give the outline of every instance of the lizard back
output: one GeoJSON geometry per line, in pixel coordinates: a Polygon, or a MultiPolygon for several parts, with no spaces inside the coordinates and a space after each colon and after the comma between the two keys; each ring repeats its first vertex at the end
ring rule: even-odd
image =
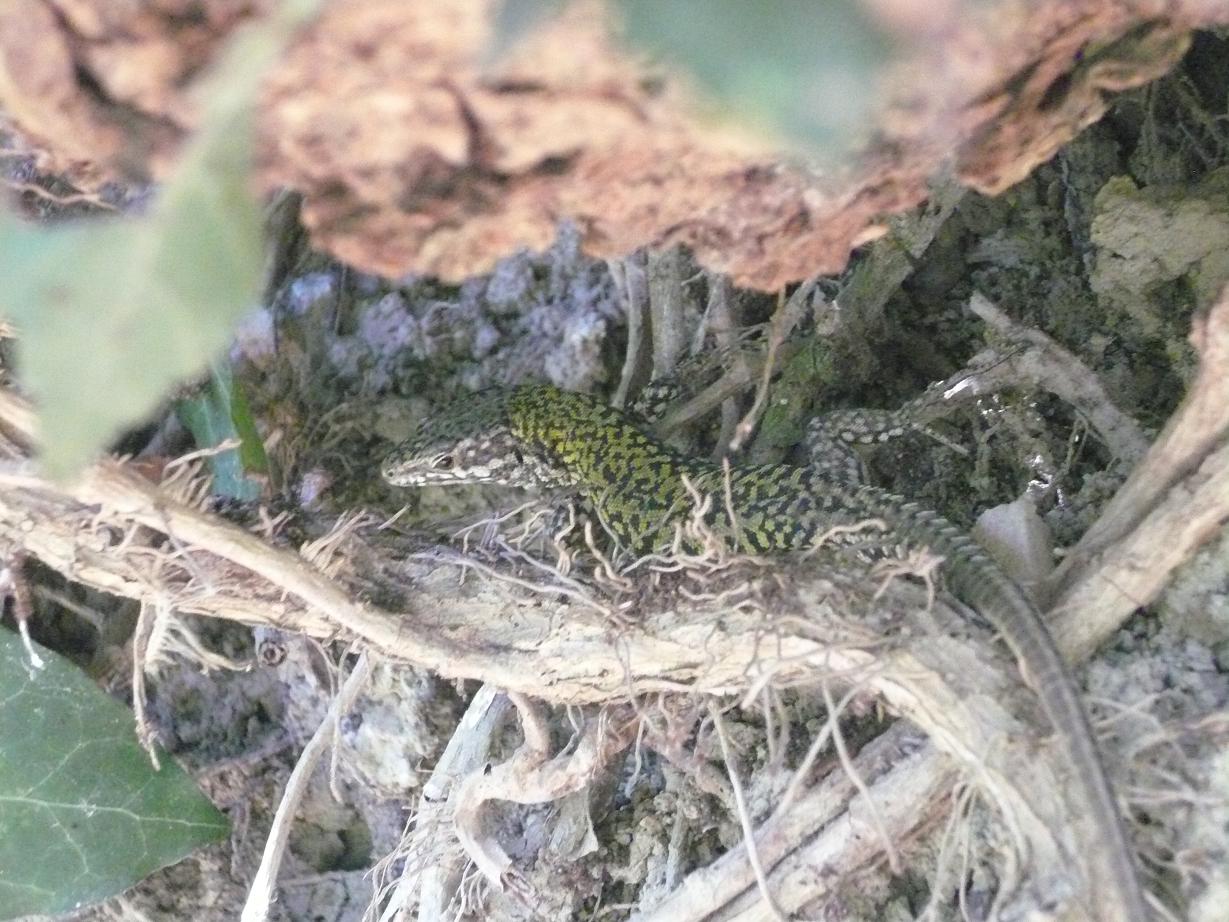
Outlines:
{"type": "Polygon", "coordinates": [[[705,524],[749,553],[782,552],[809,548],[835,526],[861,525],[854,539],[859,546],[891,551],[925,547],[944,558],[943,572],[952,594],[974,608],[997,630],[1024,668],[1073,770],[1071,801],[1088,810],[1107,856],[1098,874],[1130,922],[1145,922],[1149,918],[1118,809],[1074,680],[1035,606],[971,537],[936,513],[876,487],[835,480],[814,469],[784,465],[723,468],[708,461],[686,458],[640,430],[629,417],[592,397],[540,383],[484,392],[431,420],[387,459],[384,477],[395,485],[471,482],[566,487],[582,496],[623,546],[641,553],[669,547],[678,524],[694,513],[697,495],[710,497],[705,524]]]}

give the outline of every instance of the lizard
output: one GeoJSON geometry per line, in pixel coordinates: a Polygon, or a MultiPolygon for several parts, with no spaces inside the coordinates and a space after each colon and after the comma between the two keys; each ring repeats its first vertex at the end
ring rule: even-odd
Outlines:
{"type": "MultiPolygon", "coordinates": [[[[391,485],[404,487],[484,483],[568,490],[583,499],[621,546],[643,554],[669,546],[680,523],[693,513],[697,493],[714,497],[705,516],[708,527],[747,552],[762,554],[806,550],[835,526],[874,523],[873,545],[888,553],[925,547],[942,558],[946,585],[956,597],[976,610],[1001,636],[1021,664],[1062,747],[1079,796],[1088,809],[1105,859],[1102,899],[1119,903],[1122,922],[1147,922],[1149,917],[1122,820],[1073,678],[1034,604],[964,531],[935,513],[892,493],[818,468],[775,464],[723,467],[711,461],[685,457],[640,429],[633,418],[593,397],[546,384],[525,384],[477,391],[434,414],[384,459],[381,476],[391,485]]],[[[863,549],[868,539],[864,526],[855,539],[863,549]]]]}

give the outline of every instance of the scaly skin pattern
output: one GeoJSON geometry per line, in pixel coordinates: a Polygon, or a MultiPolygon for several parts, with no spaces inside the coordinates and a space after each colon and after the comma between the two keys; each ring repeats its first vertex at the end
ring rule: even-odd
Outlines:
{"type": "Polygon", "coordinates": [[[856,533],[858,546],[874,545],[889,551],[924,547],[943,557],[946,582],[954,595],[977,610],[1002,636],[1022,665],[1064,747],[1072,773],[1072,792],[1096,825],[1097,851],[1106,856],[1097,881],[1104,918],[1144,922],[1149,918],[1119,813],[1076,687],[1035,606],[970,537],[938,515],[883,490],[826,477],[820,470],[783,465],[722,468],[703,460],[686,459],[638,429],[629,417],[591,397],[539,383],[473,394],[441,412],[389,456],[382,469],[386,481],[399,486],[487,482],[534,487],[565,487],[584,498],[623,546],[638,552],[660,550],[673,540],[676,526],[694,512],[695,498],[685,483],[713,499],[705,523],[748,552],[781,552],[809,548],[831,528],[880,520],[882,530],[856,533]]]}

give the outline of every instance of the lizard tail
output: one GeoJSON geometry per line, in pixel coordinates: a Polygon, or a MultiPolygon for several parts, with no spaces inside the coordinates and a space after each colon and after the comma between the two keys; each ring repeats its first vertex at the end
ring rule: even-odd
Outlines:
{"type": "Polygon", "coordinates": [[[1095,737],[1074,681],[1036,606],[973,539],[942,517],[915,504],[865,486],[858,491],[874,492],[874,509],[895,508],[892,540],[918,547],[925,546],[945,559],[944,577],[953,595],[978,611],[1002,637],[1016,657],[1078,775],[1074,792],[1080,801],[1072,805],[1086,813],[1108,841],[1104,841],[1096,873],[1104,879],[1092,890],[1104,904],[1094,914],[1104,918],[1148,922],[1150,917],[1118,806],[1095,743],[1095,737]]]}

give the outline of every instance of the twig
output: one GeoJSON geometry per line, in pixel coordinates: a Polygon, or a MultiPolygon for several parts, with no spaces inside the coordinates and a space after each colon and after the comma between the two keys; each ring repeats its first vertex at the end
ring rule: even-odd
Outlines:
{"type": "MultiPolygon", "coordinates": [[[[781,874],[808,861],[801,854],[811,843],[827,837],[829,841],[820,846],[826,853],[821,861],[834,860],[840,855],[839,866],[845,875],[873,866],[880,858],[878,847],[867,849],[868,838],[849,823],[832,822],[846,811],[857,792],[848,774],[834,771],[796,800],[790,810],[778,810],[755,831],[753,842],[774,893],[782,898],[781,874]],[[852,838],[857,844],[857,855],[840,851],[852,838]]],[[[753,868],[746,855],[747,839],[741,845],[728,851],[714,862],[689,874],[671,894],[649,912],[633,915],[634,922],[700,922],[714,917],[733,918],[733,906],[748,908],[760,905],[760,888],[753,868]]],[[[921,740],[916,731],[900,723],[866,745],[854,761],[863,777],[870,778],[872,795],[889,806],[899,803],[902,794],[895,786],[905,779],[921,779],[925,799],[915,801],[936,810],[943,790],[954,783],[956,772],[952,764],[939,758],[920,765],[918,757],[909,755],[921,740]]],[[[830,880],[812,880],[803,897],[796,890],[788,896],[788,910],[826,892],[830,880]]],[[[926,809],[914,810],[907,828],[916,828],[928,822],[926,809]]],[[[900,839],[906,834],[906,827],[885,814],[885,820],[900,839]]],[[[832,865],[810,864],[812,878],[814,868],[832,865]]]]}
{"type": "MultiPolygon", "coordinates": [[[[729,357],[730,371],[749,382],[753,379],[752,367],[740,346],[738,330],[741,326],[737,305],[732,295],[732,286],[727,276],[713,272],[707,272],[709,294],[704,316],[693,342],[692,353],[697,355],[702,347],[702,335],[705,328],[709,329],[719,350],[729,357]]],[[[714,460],[718,460],[726,454],[724,448],[732,439],[739,420],[737,400],[731,397],[721,402],[721,429],[714,448],[714,460]]]]}
{"type": "Polygon", "coordinates": [[[1206,315],[1195,319],[1190,338],[1200,358],[1199,369],[1185,398],[1152,447],[1049,581],[1055,610],[1080,616],[1063,618],[1053,625],[1056,638],[1065,648],[1083,657],[1137,608],[1155,599],[1176,569],[1193,556],[1199,548],[1221,532],[1229,518],[1229,342],[1229,286],[1206,315]]]}
{"type": "Polygon", "coordinates": [[[132,678],[133,709],[138,738],[146,752],[155,770],[160,770],[160,763],[157,753],[153,731],[146,717],[147,698],[145,685],[146,651],[154,631],[154,624],[156,619],[155,606],[149,602],[141,604],[136,626],[133,633],[132,678]]]}
{"type": "Polygon", "coordinates": [[[974,293],[969,302],[969,309],[1000,335],[1011,341],[1028,343],[1032,348],[1022,350],[978,377],[1009,375],[1012,384],[1026,383],[1032,387],[1053,393],[1082,414],[1114,455],[1129,462],[1136,462],[1148,449],[1148,440],[1136,422],[1116,407],[1095,373],[1076,356],[1041,331],[1015,322],[980,293],[974,293]]]}
{"type": "Polygon", "coordinates": [[[747,857],[752,868],[763,899],[771,916],[781,922],[787,922],[786,917],[774,899],[755,845],[755,831],[747,806],[743,788],[729,746],[720,709],[714,702],[709,704],[709,713],[715,728],[727,770],[740,824],[742,828],[747,857]]]}
{"type": "Polygon", "coordinates": [[[252,882],[241,916],[242,922],[262,922],[269,918],[271,905],[275,901],[278,871],[288,843],[290,829],[317,763],[333,741],[339,717],[350,709],[370,675],[370,656],[365,653],[360,655],[352,671],[331,704],[328,713],[304,748],[287,782],[285,791],[274,816],[259,866],[252,882]]]}
{"type": "Polygon", "coordinates": [[[677,246],[663,251],[650,250],[647,259],[647,281],[652,347],[652,378],[656,379],[668,377],[674,370],[686,347],[688,324],[685,308],[682,252],[677,246]]]}
{"type": "MultiPolygon", "coordinates": [[[[843,770],[848,774],[861,795],[876,831],[881,838],[891,871],[898,876],[901,872],[900,859],[878,808],[865,782],[856,768],[845,745],[843,734],[839,725],[835,725],[832,735],[833,743],[843,770]]],[[[831,693],[827,679],[821,681],[821,688],[825,706],[830,713],[835,713],[837,705],[831,693]]]]}
{"type": "Polygon", "coordinates": [[[601,712],[589,722],[572,752],[549,758],[549,734],[537,705],[524,696],[518,696],[525,729],[525,742],[507,762],[469,774],[458,786],[455,801],[456,833],[467,853],[489,881],[501,889],[508,887],[523,898],[528,897],[528,884],[512,866],[511,860],[499,842],[484,831],[483,815],[485,804],[493,799],[525,804],[547,803],[586,787],[597,773],[634,738],[638,721],[631,707],[620,706],[609,716],[601,712]]]}
{"type": "MultiPolygon", "coordinates": [[[[453,800],[458,780],[478,770],[488,759],[497,734],[511,708],[511,701],[491,685],[484,685],[474,696],[421,791],[412,832],[376,869],[376,880],[380,880],[381,871],[399,859],[404,861],[403,870],[380,917],[380,922],[392,922],[398,912],[407,913],[417,890],[420,922],[445,919],[448,905],[458,890],[467,858],[452,834],[453,800]]],[[[389,887],[377,883],[377,896],[389,887]]]]}
{"type": "MultiPolygon", "coordinates": [[[[952,794],[955,805],[950,811],[939,841],[938,852],[935,862],[935,869],[929,889],[929,897],[925,906],[918,917],[919,922],[926,922],[935,918],[939,908],[943,879],[949,858],[950,844],[958,826],[964,825],[967,830],[966,814],[975,789],[972,785],[958,784],[952,794]]],[[[962,870],[961,881],[965,874],[962,870]]]]}
{"type": "Polygon", "coordinates": [[[76,204],[87,204],[102,210],[115,212],[119,210],[116,206],[103,200],[97,193],[77,192],[66,194],[57,194],[35,183],[23,182],[6,179],[2,181],[6,187],[17,193],[29,193],[61,207],[76,204]]]}
{"type": "Polygon", "coordinates": [[[806,753],[794,772],[774,811],[774,816],[788,810],[797,798],[816,760],[829,739],[838,728],[837,722],[850,701],[859,693],[865,693],[865,689],[859,685],[855,685],[833,706],[827,706],[827,714],[822,728],[812,741],[806,753]]]}
{"type": "Polygon", "coordinates": [[[764,409],[771,380],[776,371],[776,364],[779,349],[805,315],[810,297],[820,278],[815,276],[803,282],[786,300],[782,291],[779,305],[770,322],[767,351],[752,407],[737,425],[729,445],[730,452],[737,452],[752,434],[764,409]]]}
{"type": "Polygon", "coordinates": [[[632,387],[641,375],[646,353],[644,349],[645,311],[648,300],[647,280],[644,266],[645,254],[641,252],[630,255],[621,260],[611,260],[606,263],[626,311],[628,343],[619,383],[612,400],[614,407],[624,408],[632,387]]]}

